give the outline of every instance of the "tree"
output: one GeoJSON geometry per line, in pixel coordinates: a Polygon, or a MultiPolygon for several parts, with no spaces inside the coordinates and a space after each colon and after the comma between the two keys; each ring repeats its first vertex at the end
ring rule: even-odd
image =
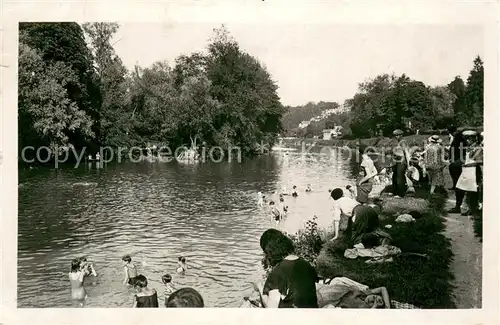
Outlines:
{"type": "Polygon", "coordinates": [[[72,145],[70,141],[73,135],[78,135],[84,138],[92,138],[94,135],[92,131],[92,120],[84,111],[80,109],[75,101],[70,98],[66,86],[71,83],[77,83],[79,77],[70,67],[63,62],[45,62],[40,53],[25,43],[26,35],[21,32],[19,48],[19,90],[18,95],[19,117],[19,148],[29,145],[47,145],[54,149],[68,148],[72,145]]]}
{"type": "Polygon", "coordinates": [[[479,56],[474,59],[474,65],[467,79],[467,84],[464,95],[465,99],[465,110],[460,114],[460,118],[463,123],[477,126],[483,124],[484,106],[484,73],[483,62],[479,56]]]}
{"type": "Polygon", "coordinates": [[[278,134],[282,129],[282,122],[281,117],[285,111],[280,102],[275,82],[271,79],[270,75],[257,59],[242,51],[237,43],[223,25],[221,29],[215,29],[215,35],[208,46],[207,65],[206,69],[208,78],[212,84],[210,93],[212,98],[220,103],[220,108],[214,119],[214,141],[242,148],[245,153],[252,153],[254,145],[263,141],[272,144],[276,139],[278,134]]]}
{"type": "Polygon", "coordinates": [[[100,123],[101,137],[100,142],[109,145],[118,146],[130,144],[130,139],[128,139],[129,123],[128,119],[124,119],[123,116],[128,116],[130,105],[130,97],[128,96],[130,89],[129,81],[127,79],[127,70],[113,48],[112,40],[119,27],[118,23],[84,23],[83,28],[89,39],[96,69],[96,73],[99,79],[99,85],[102,98],[101,107],[99,108],[100,116],[99,125],[100,123]]]}
{"type": "Polygon", "coordinates": [[[464,81],[459,77],[461,76],[456,76],[454,80],[448,84],[448,88],[454,96],[454,100],[452,105],[454,118],[454,122],[456,125],[460,124],[460,116],[465,110],[465,85],[464,81]]]}
{"type": "MultiPolygon", "coordinates": [[[[39,53],[43,61],[51,64],[60,62],[74,73],[76,78],[67,81],[64,85],[68,97],[70,101],[75,102],[79,109],[83,111],[95,121],[99,120],[100,114],[101,96],[93,63],[93,59],[89,49],[87,48],[82,28],[76,23],[71,22],[43,23],[37,23],[39,22],[19,23],[19,29],[25,36],[24,42],[39,53]]],[[[70,137],[69,141],[77,146],[85,145],[90,138],[83,136],[84,132],[78,132],[70,137]]],[[[99,138],[100,132],[99,123],[94,123],[92,127],[92,132],[99,138]]]]}

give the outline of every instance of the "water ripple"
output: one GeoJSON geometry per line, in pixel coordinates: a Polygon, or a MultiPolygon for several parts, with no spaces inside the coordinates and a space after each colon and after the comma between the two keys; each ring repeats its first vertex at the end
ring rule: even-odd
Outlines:
{"type": "Polygon", "coordinates": [[[268,208],[256,208],[256,193],[260,191],[268,195],[285,185],[290,190],[294,184],[299,188],[299,198],[285,198],[290,212],[283,226],[286,231],[294,231],[315,214],[330,213],[328,189],[350,183],[349,163],[341,160],[314,160],[303,163],[292,162],[285,168],[281,157],[268,156],[247,161],[241,164],[204,164],[196,167],[171,164],[137,164],[125,163],[107,166],[105,170],[70,168],[56,171],[39,169],[19,176],[23,186],[19,188],[18,307],[71,307],[68,275],[71,258],[86,256],[95,263],[99,277],[86,279],[89,307],[130,307],[132,303],[132,290],[123,286],[121,258],[124,254],[130,254],[142,273],[147,276],[151,286],[162,292],[161,275],[171,273],[176,286],[193,286],[204,296],[207,306],[234,307],[240,303],[242,295],[249,289],[249,282],[261,277],[259,235],[272,224],[268,208]],[[181,255],[187,258],[189,269],[185,276],[176,274],[177,258],[181,255]],[[307,184],[312,184],[313,193],[303,192],[307,184]],[[93,186],[74,186],[75,183],[93,186]]]}

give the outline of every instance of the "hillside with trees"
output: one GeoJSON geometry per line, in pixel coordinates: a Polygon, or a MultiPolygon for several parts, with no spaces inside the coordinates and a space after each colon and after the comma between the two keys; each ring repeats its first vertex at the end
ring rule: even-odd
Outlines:
{"type": "Polygon", "coordinates": [[[414,80],[404,74],[400,76],[384,74],[359,84],[357,93],[351,98],[345,101],[344,107],[348,108],[348,112],[332,115],[327,118],[311,123],[306,128],[298,129],[300,122],[308,120],[313,116],[321,115],[322,109],[313,103],[303,106],[290,108],[284,118],[287,134],[308,137],[319,136],[324,128],[334,125],[342,125],[344,137],[364,138],[391,134],[396,127],[402,129],[409,133],[427,133],[435,130],[444,129],[453,124],[457,126],[482,126],[484,111],[483,93],[484,85],[484,72],[483,63],[480,57],[476,57],[466,83],[458,76],[447,85],[431,87],[418,80],[414,80]]]}

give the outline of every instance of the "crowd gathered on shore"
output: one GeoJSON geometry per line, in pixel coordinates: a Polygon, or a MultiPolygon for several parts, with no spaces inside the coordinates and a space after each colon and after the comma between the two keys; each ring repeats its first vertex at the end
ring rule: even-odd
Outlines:
{"type": "MultiPolygon", "coordinates": [[[[482,211],[483,145],[483,134],[472,129],[449,127],[449,143],[445,145],[438,135],[429,136],[426,146],[412,151],[404,139],[402,130],[393,131],[395,144],[390,165],[377,168],[371,157],[375,152],[361,152],[360,173],[356,183],[343,188],[337,187],[328,192],[332,202],[332,214],[324,217],[318,225],[323,240],[347,247],[345,257],[356,258],[361,252],[375,248],[382,248],[382,259],[375,258],[374,263],[386,262],[396,247],[391,246],[391,236],[381,227],[379,211],[374,203],[373,186],[390,185],[391,193],[384,194],[398,200],[410,195],[422,187],[430,196],[436,195],[439,189],[445,189],[444,172],[447,166],[453,183],[449,190],[455,191],[455,207],[449,211],[480,219],[482,211]],[[468,208],[461,211],[465,199],[468,208]]],[[[370,288],[347,277],[322,278],[311,264],[296,253],[293,241],[279,227],[287,217],[288,207],[285,200],[295,200],[314,191],[309,183],[303,191],[294,185],[290,193],[286,189],[270,194],[257,193],[257,206],[268,210],[271,227],[261,235],[260,246],[263,252],[263,264],[267,271],[265,281],[253,283],[254,294],[244,297],[241,307],[288,308],[418,308],[409,304],[391,300],[390,294],[385,287],[370,288]]],[[[158,307],[161,298],[156,290],[148,287],[148,279],[139,272],[129,255],[122,257],[124,273],[123,284],[136,289],[132,306],[136,308],[158,307]]],[[[165,307],[204,307],[203,297],[193,288],[175,288],[172,275],[165,274],[160,278],[164,286],[163,298],[165,307]]],[[[83,285],[85,277],[98,275],[93,265],[84,258],[72,260],[69,278],[71,283],[73,300],[82,306],[87,296],[83,285]]],[[[189,272],[185,257],[179,257],[176,273],[183,276],[189,272]]]]}

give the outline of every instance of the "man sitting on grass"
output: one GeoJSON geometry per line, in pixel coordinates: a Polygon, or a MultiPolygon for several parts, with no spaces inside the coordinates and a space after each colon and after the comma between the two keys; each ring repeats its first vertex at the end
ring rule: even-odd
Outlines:
{"type": "Polygon", "coordinates": [[[345,196],[341,188],[335,188],[330,194],[334,201],[334,207],[333,226],[335,235],[332,240],[338,239],[341,235],[350,242],[349,246],[361,243],[366,247],[372,247],[387,244],[390,239],[389,235],[379,230],[379,222],[377,210],[368,205],[364,205],[351,198],[345,196]]]}

